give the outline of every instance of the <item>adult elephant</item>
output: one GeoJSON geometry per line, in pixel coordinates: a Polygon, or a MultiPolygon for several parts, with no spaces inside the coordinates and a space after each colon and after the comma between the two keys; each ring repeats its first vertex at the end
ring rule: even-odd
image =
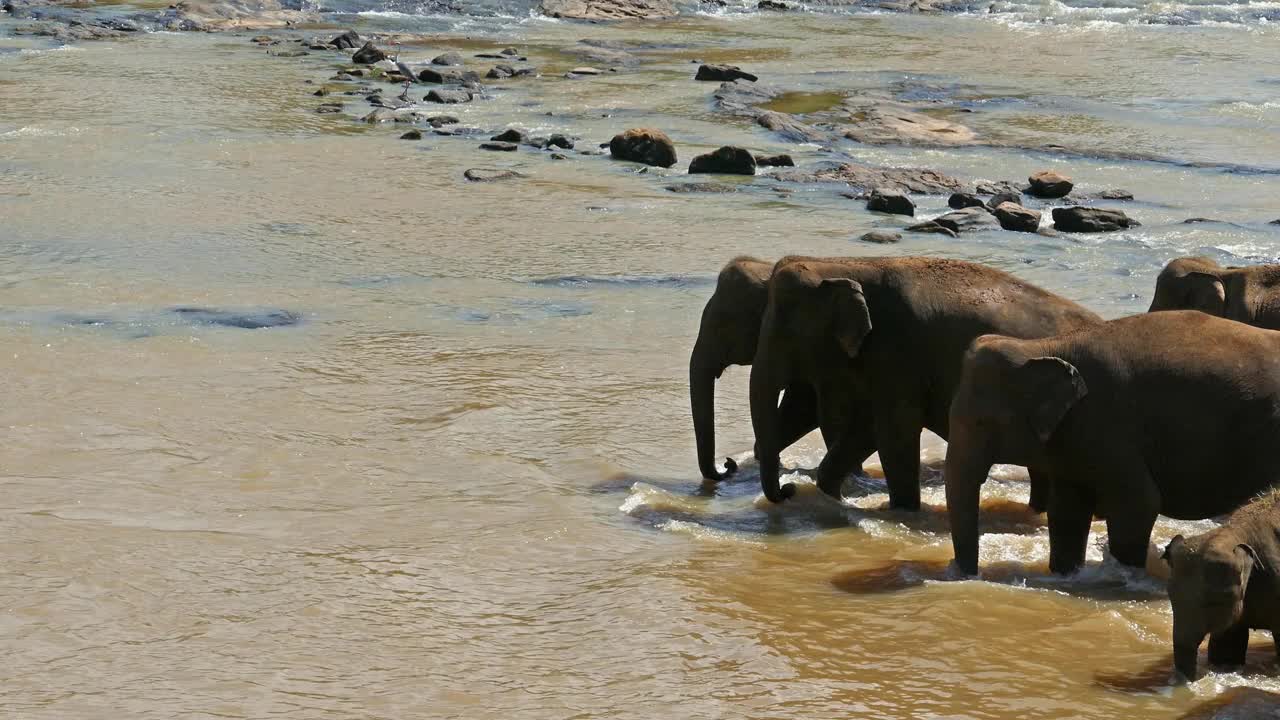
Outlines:
{"type": "MultiPolygon", "coordinates": [[[[725,470],[718,470],[715,462],[714,383],[730,365],[751,365],[756,351],[761,322],[768,299],[767,285],[775,264],[744,255],[730,261],[719,273],[716,288],[703,310],[699,332],[689,360],[689,390],[699,469],[704,478],[714,481],[722,480],[737,471],[736,463],[730,458],[725,459],[725,470]]],[[[805,382],[795,382],[787,386],[778,405],[779,421],[776,427],[777,436],[771,444],[783,449],[819,426],[817,399],[813,387],[805,382]]],[[[830,413],[822,433],[829,443],[837,433],[831,425],[835,422],[830,413]]]]}
{"type": "MultiPolygon", "coordinates": [[[[873,420],[865,433],[845,426],[819,467],[818,480],[821,490],[835,496],[848,470],[878,448],[893,508],[919,509],[920,432],[926,427],[946,439],[951,398],[959,379],[961,358],[973,338],[994,331],[1022,337],[1042,337],[1101,322],[1097,315],[1080,306],[1001,271],[979,264],[936,258],[832,258],[787,257],[777,263],[772,277],[750,384],[751,410],[764,495],[777,503],[794,494],[794,485],[779,486],[779,429],[782,420],[777,403],[779,391],[798,382],[812,383],[817,393],[820,418],[841,404],[824,402],[827,398],[849,396],[863,401],[873,420]]],[[[1043,504],[1045,482],[1033,468],[1033,508],[1043,504]]]]}
{"type": "Polygon", "coordinates": [[[1051,571],[1068,574],[1083,565],[1091,521],[1096,509],[1106,520],[1111,554],[1123,564],[1144,567],[1151,530],[1158,514],[1180,519],[1203,519],[1228,512],[1280,478],[1280,454],[1273,451],[1280,438],[1280,334],[1192,311],[1175,311],[1132,316],[1057,337],[1033,340],[994,336],[978,338],[966,354],[950,418],[951,436],[946,459],[946,493],[956,565],[967,574],[977,573],[979,541],[978,510],[980,489],[995,459],[1049,469],[1053,479],[1048,509],[1051,571]]]}
{"type": "Polygon", "coordinates": [[[1184,257],[1171,260],[1159,275],[1149,312],[1168,310],[1197,310],[1212,315],[1268,329],[1280,330],[1280,265],[1264,265],[1224,268],[1211,259],[1203,257],[1184,257]]]}

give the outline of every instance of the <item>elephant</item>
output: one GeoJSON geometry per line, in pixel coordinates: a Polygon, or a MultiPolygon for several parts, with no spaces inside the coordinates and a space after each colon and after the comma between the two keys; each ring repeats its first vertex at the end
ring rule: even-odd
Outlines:
{"type": "Polygon", "coordinates": [[[1280,558],[1280,492],[1272,491],[1236,511],[1221,527],[1189,539],[1177,534],[1167,546],[1163,556],[1170,566],[1168,592],[1173,612],[1173,636],[1175,667],[1186,679],[1196,679],[1198,649],[1205,636],[1209,636],[1209,662],[1218,665],[1243,665],[1251,629],[1270,630],[1280,657],[1280,558]]]}
{"type": "MultiPolygon", "coordinates": [[[[794,494],[794,485],[778,485],[781,417],[776,401],[781,389],[808,381],[816,390],[819,420],[834,416],[841,430],[818,469],[818,485],[823,492],[838,497],[841,482],[850,470],[878,448],[893,508],[919,510],[920,432],[926,427],[946,439],[952,393],[959,379],[961,359],[971,340],[985,333],[1000,332],[1025,337],[1042,337],[1102,322],[1092,311],[994,268],[962,261],[921,257],[816,258],[793,256],[780,260],[769,282],[769,294],[750,380],[750,400],[763,492],[775,504],[794,494]],[[841,411],[855,421],[840,420],[841,411]]],[[[1032,468],[1033,508],[1046,502],[1045,479],[1032,468]]]]}
{"type": "MultiPolygon", "coordinates": [[[[768,298],[767,283],[775,264],[744,255],[733,259],[719,273],[716,288],[703,310],[699,332],[689,360],[689,393],[700,472],[706,480],[719,481],[735,473],[737,465],[730,457],[726,459],[723,472],[715,466],[714,383],[730,365],[751,365],[755,354],[761,321],[768,298]]],[[[796,382],[787,387],[778,406],[780,417],[777,442],[781,449],[789,446],[818,426],[816,394],[808,383],[796,382]]],[[[823,429],[824,438],[835,434],[829,421],[823,429]]]]}
{"type": "Polygon", "coordinates": [[[1171,260],[1159,275],[1149,312],[1183,309],[1194,310],[1267,329],[1280,330],[1280,265],[1265,265],[1223,268],[1211,259],[1202,257],[1184,257],[1171,260]]]}
{"type": "Polygon", "coordinates": [[[1271,452],[1280,438],[1280,334],[1192,311],[1168,311],[1127,317],[1055,337],[1029,340],[991,335],[977,338],[964,356],[961,378],[950,412],[951,435],[945,462],[946,497],[957,569],[970,575],[977,574],[979,542],[978,511],[980,490],[994,461],[1044,467],[1052,477],[1048,511],[1051,571],[1067,575],[1082,566],[1094,511],[1106,520],[1111,555],[1125,565],[1144,568],[1151,530],[1158,514],[1180,519],[1203,519],[1229,512],[1280,477],[1280,453],[1271,452]]]}

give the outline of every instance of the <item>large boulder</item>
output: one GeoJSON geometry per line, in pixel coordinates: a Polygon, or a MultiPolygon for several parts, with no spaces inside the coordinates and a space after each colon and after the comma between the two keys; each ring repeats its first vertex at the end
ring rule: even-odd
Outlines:
{"type": "Polygon", "coordinates": [[[736,66],[726,65],[704,64],[699,67],[694,80],[703,81],[731,82],[735,80],[742,79],[753,82],[759,80],[756,75],[743,71],[736,66]]]}
{"type": "Polygon", "coordinates": [[[780,154],[769,156],[756,154],[755,158],[757,167],[795,167],[794,159],[788,154],[780,154]]]}
{"type": "Polygon", "coordinates": [[[952,193],[948,200],[948,206],[954,209],[961,209],[969,207],[980,207],[986,205],[983,201],[975,195],[971,193],[962,192],[952,193]]]}
{"type": "Polygon", "coordinates": [[[1072,191],[1073,183],[1069,177],[1053,171],[1042,171],[1031,175],[1028,179],[1029,185],[1028,192],[1035,197],[1051,199],[1064,197],[1072,191]]]}
{"type": "Polygon", "coordinates": [[[438,66],[460,66],[464,64],[464,60],[461,54],[455,51],[449,51],[433,58],[431,64],[438,66]]]}
{"type": "Polygon", "coordinates": [[[899,215],[914,216],[916,207],[914,202],[904,193],[897,190],[878,188],[873,190],[867,202],[867,210],[899,215]]]}
{"type": "Polygon", "coordinates": [[[379,49],[370,41],[369,41],[353,54],[352,61],[358,64],[372,65],[381,61],[387,59],[387,55],[379,49]]]}
{"type": "Polygon", "coordinates": [[[704,173],[754,175],[757,165],[755,158],[750,152],[740,147],[724,146],[711,153],[700,155],[694,158],[688,170],[690,174],[704,173]]]}
{"type": "Polygon", "coordinates": [[[876,103],[853,106],[847,124],[841,129],[845,138],[862,143],[876,145],[961,146],[977,144],[976,135],[970,128],[915,111],[892,103],[876,103]]]}
{"type": "Polygon", "coordinates": [[[1041,220],[1041,213],[1036,210],[1029,209],[1012,202],[1004,202],[994,208],[992,212],[1004,230],[1033,233],[1038,231],[1041,220]]]}
{"type": "Polygon", "coordinates": [[[355,49],[361,47],[361,39],[358,33],[353,30],[347,30],[330,40],[328,44],[333,47],[339,49],[355,49]]]}
{"type": "MultiPolygon", "coordinates": [[[[998,229],[999,224],[995,217],[987,210],[981,207],[970,207],[949,212],[926,223],[942,227],[956,234],[973,231],[998,229]]],[[[918,226],[914,226],[907,229],[919,231],[918,226]]]]}
{"type": "Polygon", "coordinates": [[[432,90],[423,98],[427,102],[446,104],[458,104],[470,102],[473,98],[473,94],[469,90],[463,89],[439,89],[437,90],[432,90]]]}
{"type": "Polygon", "coordinates": [[[911,168],[885,168],[848,163],[834,167],[823,168],[815,171],[793,171],[779,173],[777,177],[782,180],[797,182],[836,182],[843,183],[866,194],[877,188],[896,190],[918,195],[948,195],[964,188],[964,184],[959,180],[934,170],[911,168]]]}
{"type": "Polygon", "coordinates": [[[1114,231],[1139,226],[1137,221],[1127,216],[1123,211],[1099,208],[1077,207],[1055,208],[1052,212],[1055,228],[1060,231],[1085,233],[1114,231]]]}
{"type": "Polygon", "coordinates": [[[542,0],[540,7],[542,13],[551,17],[557,18],[591,20],[616,20],[665,18],[677,15],[677,10],[672,0],[542,0]]]}
{"type": "Polygon", "coordinates": [[[659,167],[670,167],[678,161],[674,144],[666,134],[659,130],[648,128],[633,128],[613,137],[609,145],[611,156],[616,159],[627,160],[659,167]]]}
{"type": "Polygon", "coordinates": [[[902,237],[899,233],[888,231],[870,231],[858,237],[858,241],[876,244],[895,244],[901,241],[902,237]]]}
{"type": "Polygon", "coordinates": [[[986,204],[988,208],[993,210],[1002,204],[1008,203],[1012,203],[1016,205],[1022,205],[1022,195],[1017,192],[1006,191],[994,194],[986,204]]]}

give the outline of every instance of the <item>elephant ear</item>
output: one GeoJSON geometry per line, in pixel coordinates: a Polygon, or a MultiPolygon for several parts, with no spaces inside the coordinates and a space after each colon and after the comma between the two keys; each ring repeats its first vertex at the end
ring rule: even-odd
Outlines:
{"type": "Polygon", "coordinates": [[[1061,358],[1053,357],[1041,357],[1030,359],[1022,369],[1026,382],[1027,398],[1030,404],[1030,422],[1040,441],[1047,442],[1069,410],[1089,392],[1087,386],[1076,367],[1061,358]]]}
{"type": "Polygon", "coordinates": [[[1197,310],[1220,317],[1225,314],[1226,302],[1225,288],[1220,278],[1212,274],[1198,271],[1189,273],[1184,278],[1189,287],[1188,299],[1191,309],[1197,310]]]}
{"type": "Polygon", "coordinates": [[[1172,564],[1172,557],[1186,540],[1182,534],[1179,534],[1170,540],[1162,554],[1161,558],[1169,564],[1172,564]]]}
{"type": "Polygon", "coordinates": [[[872,329],[868,306],[861,284],[847,278],[832,278],[823,280],[821,287],[830,294],[830,302],[832,309],[834,334],[841,347],[850,358],[856,357],[863,342],[872,329]]]}

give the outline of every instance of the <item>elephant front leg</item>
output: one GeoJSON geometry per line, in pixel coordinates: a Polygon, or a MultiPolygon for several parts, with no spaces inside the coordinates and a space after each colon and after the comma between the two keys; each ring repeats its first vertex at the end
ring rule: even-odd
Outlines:
{"type": "Polygon", "coordinates": [[[819,415],[817,393],[809,383],[794,383],[785,390],[779,405],[779,449],[785,449],[816,428],[819,423],[819,415]]]}
{"type": "Polygon", "coordinates": [[[1034,513],[1042,513],[1047,511],[1049,505],[1051,488],[1051,475],[1045,468],[1028,468],[1030,483],[1030,496],[1028,506],[1034,513]]]}
{"type": "Polygon", "coordinates": [[[1210,666],[1227,667],[1238,667],[1245,663],[1249,641],[1249,628],[1241,623],[1220,633],[1210,635],[1208,646],[1208,661],[1210,666]]]}
{"type": "Polygon", "coordinates": [[[921,502],[920,479],[920,436],[922,425],[919,420],[907,417],[885,418],[877,417],[875,421],[876,442],[889,493],[890,508],[915,511],[919,510],[921,502]]]}
{"type": "Polygon", "coordinates": [[[834,498],[841,499],[843,482],[850,473],[862,473],[862,464],[876,449],[873,429],[870,422],[853,422],[828,448],[828,452],[818,467],[818,486],[821,491],[834,498]]]}
{"type": "Polygon", "coordinates": [[[1092,500],[1081,488],[1062,481],[1060,474],[1055,474],[1051,487],[1048,514],[1050,545],[1050,570],[1056,574],[1071,574],[1084,564],[1092,518],[1092,500]]]}
{"type": "Polygon", "coordinates": [[[1102,497],[1102,504],[1106,518],[1109,552],[1123,565],[1145,569],[1152,530],[1160,510],[1160,496],[1143,463],[1136,461],[1112,468],[1116,473],[1111,477],[1100,478],[1103,487],[1109,488],[1109,492],[1102,497]]]}

